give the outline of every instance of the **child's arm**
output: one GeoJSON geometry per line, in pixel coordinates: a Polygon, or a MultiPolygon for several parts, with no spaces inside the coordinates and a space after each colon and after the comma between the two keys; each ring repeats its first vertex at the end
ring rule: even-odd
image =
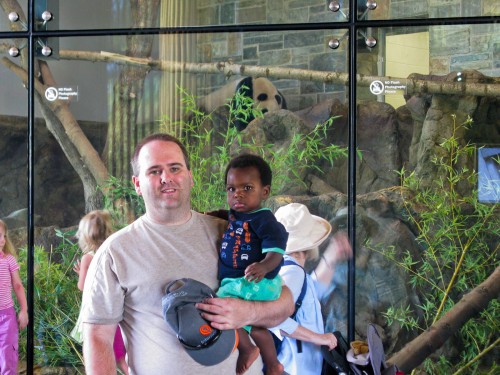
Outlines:
{"type": "Polygon", "coordinates": [[[245,270],[245,278],[249,281],[260,282],[264,278],[266,274],[270,272],[280,265],[283,255],[279,253],[272,251],[267,252],[265,257],[262,261],[254,263],[248,266],[245,270]]]}
{"type": "Polygon", "coordinates": [[[329,286],[335,271],[335,265],[339,262],[344,261],[351,258],[353,254],[352,248],[349,242],[347,235],[342,232],[340,232],[331,238],[329,243],[320,260],[315,270],[315,273],[318,281],[325,285],[329,286]]]}
{"type": "Polygon", "coordinates": [[[19,329],[23,329],[27,326],[29,321],[28,314],[27,302],[24,288],[18,270],[17,270],[12,273],[11,274],[13,289],[15,293],[20,309],[18,315],[18,319],[19,329]]]}
{"type": "Polygon", "coordinates": [[[86,275],[91,262],[93,258],[94,257],[90,254],[84,254],[82,258],[80,263],[79,272],[79,278],[78,283],[77,285],[79,290],[83,291],[86,275]]]}
{"type": "Polygon", "coordinates": [[[337,345],[337,340],[335,336],[331,333],[320,334],[312,331],[300,325],[299,325],[293,333],[289,334],[282,330],[281,329],[281,334],[288,337],[303,341],[310,342],[316,345],[322,346],[328,346],[329,350],[334,349],[337,345]]]}

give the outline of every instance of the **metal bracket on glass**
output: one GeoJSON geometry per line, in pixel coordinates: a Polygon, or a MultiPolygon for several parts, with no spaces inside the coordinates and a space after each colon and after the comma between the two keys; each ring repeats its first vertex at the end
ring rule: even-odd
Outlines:
{"type": "Polygon", "coordinates": [[[16,47],[11,47],[8,52],[11,57],[15,57],[19,56],[20,52],[20,49],[16,47]]]}
{"type": "Polygon", "coordinates": [[[365,39],[365,43],[367,47],[372,48],[376,46],[377,42],[376,38],[370,35],[366,35],[363,31],[359,30],[359,32],[365,39]]]}
{"type": "Polygon", "coordinates": [[[333,12],[340,12],[340,14],[345,18],[343,19],[348,20],[348,16],[342,11],[341,6],[339,1],[335,0],[334,1],[330,1],[328,5],[329,10],[333,12]]]}
{"type": "Polygon", "coordinates": [[[340,38],[333,38],[329,40],[328,44],[330,49],[337,49],[340,45],[340,44],[344,38],[345,39],[348,34],[347,30],[340,38]]]}
{"type": "MultiPolygon", "coordinates": [[[[35,39],[36,47],[37,51],[41,51],[40,52],[43,56],[44,57],[50,57],[53,53],[53,49],[44,43],[42,39],[48,39],[46,38],[37,38],[35,39]]],[[[11,57],[17,57],[19,56],[22,49],[26,48],[26,44],[23,45],[18,47],[19,46],[14,46],[10,48],[8,52],[11,57]]]]}
{"type": "Polygon", "coordinates": [[[366,7],[363,12],[359,18],[359,20],[364,20],[367,15],[368,11],[373,10],[374,10],[377,8],[377,4],[376,0],[367,0],[365,5],[366,7]]]}
{"type": "Polygon", "coordinates": [[[27,24],[21,20],[18,13],[13,11],[12,13],[11,11],[8,15],[9,20],[13,23],[18,22],[21,24],[24,30],[27,30],[28,28],[27,24]]]}
{"type": "MultiPolygon", "coordinates": [[[[35,3],[35,11],[36,27],[37,31],[51,31],[59,29],[58,18],[59,0],[37,0],[35,3]]],[[[40,58],[58,58],[59,52],[59,38],[39,37],[36,41],[36,56],[40,58]]]]}

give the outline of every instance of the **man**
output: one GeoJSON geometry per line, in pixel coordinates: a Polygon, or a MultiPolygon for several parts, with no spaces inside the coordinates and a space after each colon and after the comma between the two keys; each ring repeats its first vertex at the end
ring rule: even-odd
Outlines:
{"type": "MultiPolygon", "coordinates": [[[[218,245],[226,223],[222,220],[195,212],[190,209],[190,192],[193,182],[186,150],[178,140],[166,134],[157,134],[145,138],[137,147],[132,159],[133,181],[137,193],[143,196],[147,213],[128,226],[109,237],[99,250],[91,264],[85,284],[82,307],[84,327],[84,356],[87,374],[110,374],[116,372],[113,353],[113,340],[118,322],[124,334],[127,348],[130,375],[181,374],[199,373],[206,374],[230,374],[236,371],[237,351],[219,365],[204,368],[189,357],[162,316],[161,298],[165,292],[165,287],[170,281],[180,278],[191,278],[201,281],[216,290],[218,284],[217,275],[218,245]]],[[[293,299],[285,287],[280,300],[270,302],[251,302],[234,299],[213,298],[196,305],[216,329],[235,329],[247,325],[271,327],[277,325],[293,312],[293,299]]],[[[257,361],[248,371],[253,374],[260,372],[261,361],[257,361]]]]}

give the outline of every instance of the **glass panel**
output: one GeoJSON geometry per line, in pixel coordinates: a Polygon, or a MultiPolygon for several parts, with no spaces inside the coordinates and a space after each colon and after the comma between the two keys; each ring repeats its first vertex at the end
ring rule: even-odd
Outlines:
{"type": "MultiPolygon", "coordinates": [[[[27,286],[27,254],[26,250],[27,240],[28,196],[28,147],[27,92],[20,79],[15,76],[14,69],[20,62],[20,58],[11,58],[4,49],[0,47],[0,178],[2,182],[0,186],[0,219],[7,228],[7,236],[15,253],[19,267],[19,274],[25,290],[27,286]],[[16,103],[15,108],[12,103],[16,103]]],[[[19,369],[26,368],[26,329],[22,329],[19,340],[19,350],[20,362],[19,369]]],[[[6,328],[4,324],[7,311],[4,307],[2,299],[1,313],[2,317],[2,329],[6,328]]],[[[0,241],[0,249],[4,255],[8,252],[8,246],[0,241]]],[[[12,293],[16,311],[19,312],[19,305],[16,294],[12,293]]],[[[12,40],[0,39],[0,46],[10,45],[12,40]]],[[[0,231],[4,232],[6,228],[0,224],[0,231]]],[[[2,284],[2,295],[4,291],[5,284],[2,284]]],[[[2,272],[7,269],[2,264],[2,272]]],[[[9,370],[2,367],[2,372],[9,370]]],[[[18,42],[26,44],[25,40],[18,42]]]]}
{"type": "Polygon", "coordinates": [[[11,31],[23,31],[27,30],[26,13],[27,1],[23,0],[19,1],[1,1],[0,20],[0,32],[11,31]]]}
{"type": "Polygon", "coordinates": [[[317,0],[304,2],[292,1],[223,1],[187,0],[145,1],[137,2],[137,6],[133,7],[130,2],[117,0],[110,1],[88,0],[69,1],[51,0],[36,0],[36,5],[40,12],[47,10],[54,14],[54,18],[45,24],[41,28],[52,30],[85,29],[125,28],[136,27],[158,27],[197,26],[251,24],[275,24],[329,22],[345,22],[347,10],[332,12],[325,0],[317,0]]]}
{"type": "MultiPolygon", "coordinates": [[[[73,234],[80,219],[88,210],[106,208],[112,211],[114,224],[119,228],[143,212],[136,199],[129,199],[131,191],[129,161],[137,141],[152,132],[167,131],[189,140],[196,182],[192,195],[193,209],[204,211],[227,207],[223,174],[229,155],[246,150],[264,154],[274,171],[273,196],[266,204],[274,210],[284,203],[277,196],[287,194],[293,200],[306,204],[312,213],[332,222],[335,231],[344,228],[347,184],[347,145],[346,60],[347,39],[343,38],[345,31],[318,30],[305,32],[229,33],[121,37],[68,37],[59,39],[58,59],[46,58],[37,62],[44,85],[36,85],[35,195],[36,241],[36,261],[35,288],[43,292],[35,301],[35,363],[45,366],[54,365],[80,366],[79,347],[69,336],[78,315],[80,292],[76,289],[77,278],[72,269],[73,262],[81,256],[73,234]],[[114,195],[103,201],[101,192],[114,176],[114,195]],[[242,116],[235,118],[244,108],[234,103],[236,97],[252,106],[245,112],[256,120],[242,116]],[[149,54],[133,57],[125,54],[138,44],[149,54]],[[211,116],[198,115],[193,110],[195,105],[211,116]],[[331,39],[338,39],[338,48],[330,49],[331,39]],[[237,134],[247,146],[237,146],[237,134]],[[213,138],[203,138],[211,128],[213,138]],[[201,141],[196,144],[194,135],[200,135],[201,141]],[[310,166],[317,164],[323,173],[310,166]],[[324,125],[315,131],[316,124],[324,125]],[[243,85],[248,91],[239,91],[243,85]],[[297,158],[301,151],[304,159],[297,158]],[[51,273],[48,278],[42,271],[51,273]]],[[[326,316],[330,326],[346,327],[345,304],[344,300],[334,304],[345,313],[333,312],[326,316]]],[[[19,113],[25,100],[8,99],[4,105],[14,113],[19,113]]],[[[333,310],[332,283],[324,299],[333,310]]],[[[307,263],[307,270],[312,271],[318,263],[318,258],[307,263]]],[[[10,81],[20,86],[19,79],[9,72],[10,81]]],[[[347,283],[340,272],[337,277],[344,288],[347,283]]]]}
{"type": "MultiPolygon", "coordinates": [[[[485,167],[478,181],[477,166],[483,160],[498,167],[500,136],[498,129],[498,102],[500,68],[495,42],[500,29],[498,24],[414,27],[361,30],[357,53],[358,71],[362,76],[357,85],[358,115],[356,122],[357,146],[360,156],[357,163],[357,188],[356,327],[359,337],[366,336],[366,322],[376,322],[382,330],[389,356],[440,318],[467,293],[484,281],[498,266],[496,255],[500,220],[498,205],[500,194],[498,173],[485,167]],[[482,203],[477,189],[492,194],[482,203]]],[[[467,322],[460,332],[459,346],[444,349],[442,360],[425,363],[429,373],[453,373],[468,361],[451,358],[454,350],[463,351],[459,358],[474,358],[485,347],[489,346],[498,326],[489,320],[497,313],[493,303],[479,319],[467,322]]]]}
{"type": "Polygon", "coordinates": [[[500,15],[500,10],[495,0],[479,1],[455,0],[457,1],[437,0],[418,1],[408,0],[393,0],[388,2],[371,0],[358,0],[358,20],[365,20],[405,19],[449,18],[456,17],[469,17],[496,16],[500,15]]]}

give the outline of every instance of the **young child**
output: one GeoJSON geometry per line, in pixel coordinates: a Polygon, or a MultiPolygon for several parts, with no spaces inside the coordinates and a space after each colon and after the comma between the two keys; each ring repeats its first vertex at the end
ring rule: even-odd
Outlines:
{"type": "MultiPolygon", "coordinates": [[[[78,288],[83,291],[86,276],[91,262],[96,252],[107,237],[113,233],[111,221],[111,216],[108,211],[100,210],[96,210],[88,213],[80,220],[78,230],[76,234],[79,246],[84,254],[79,262],[78,261],[73,269],[79,275],[78,284],[78,288]]],[[[128,366],[125,359],[126,351],[120,328],[118,327],[115,335],[113,347],[117,366],[125,375],[128,375],[128,366]]],[[[77,324],[81,324],[79,321],[77,324]]]]}
{"type": "MultiPolygon", "coordinates": [[[[226,169],[225,178],[226,182],[227,200],[230,209],[228,226],[223,237],[219,258],[219,277],[221,285],[217,293],[218,297],[233,297],[249,300],[273,300],[279,298],[281,291],[281,280],[278,275],[286,246],[288,235],[282,224],[278,223],[270,209],[262,208],[262,202],[269,197],[271,187],[272,173],[268,164],[261,157],[245,154],[232,159],[226,169]]],[[[239,357],[237,363],[237,374],[243,374],[258,357],[260,349],[267,375],[283,374],[283,367],[278,360],[273,339],[268,329],[258,327],[245,327],[239,330],[239,357]],[[246,331],[248,331],[258,347],[253,345],[246,331]]]]}
{"type": "Polygon", "coordinates": [[[301,303],[293,318],[290,317],[272,330],[282,341],[278,354],[278,358],[283,365],[287,374],[313,375],[322,373],[323,357],[320,346],[327,346],[330,351],[337,346],[337,339],[333,334],[325,331],[320,301],[331,286],[336,264],[352,257],[352,249],[345,233],[339,232],[329,239],[329,244],[323,253],[317,266],[311,274],[306,274],[304,269],[307,260],[316,260],[319,256],[319,246],[329,238],[332,228],[329,222],[323,218],[311,214],[305,205],[298,203],[291,203],[279,208],[275,213],[276,219],[283,224],[289,235],[284,257],[284,265],[280,270],[280,276],[291,292],[296,303],[302,293],[301,303]]]}
{"type": "Polygon", "coordinates": [[[19,329],[24,329],[28,323],[28,319],[27,302],[25,293],[19,273],[19,266],[16,260],[16,253],[13,246],[8,237],[6,223],[0,219],[0,374],[5,375],[17,375],[18,355],[18,343],[19,329]],[[16,321],[16,313],[14,307],[14,302],[12,296],[13,289],[20,309],[16,321]]]}

